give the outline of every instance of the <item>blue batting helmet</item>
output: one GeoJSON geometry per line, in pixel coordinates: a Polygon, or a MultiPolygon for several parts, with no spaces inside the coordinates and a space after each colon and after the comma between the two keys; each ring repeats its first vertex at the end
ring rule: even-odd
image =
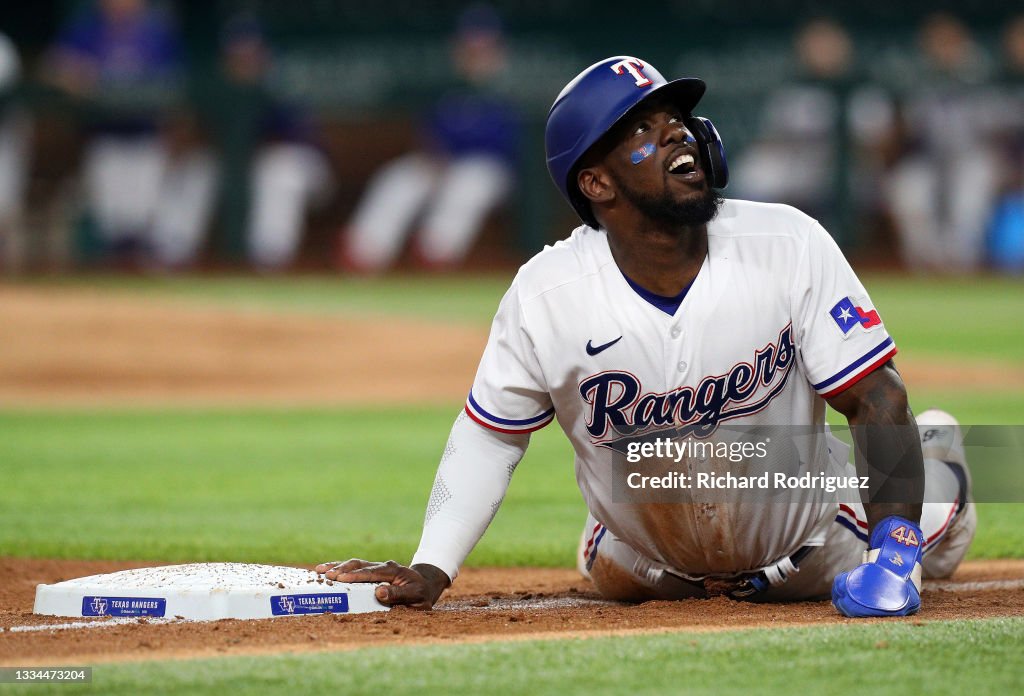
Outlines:
{"type": "MultiPolygon", "coordinates": [[[[696,78],[684,78],[668,81],[650,64],[635,57],[615,56],[593,64],[566,85],[556,99],[548,114],[545,133],[546,154],[548,170],[559,190],[585,223],[596,228],[598,224],[587,200],[579,190],[575,178],[577,165],[583,155],[631,109],[645,99],[655,94],[667,96],[689,117],[705,91],[705,82],[696,78]]],[[[702,133],[694,132],[711,186],[723,188],[727,181],[723,147],[713,126],[704,118],[702,133]]]]}

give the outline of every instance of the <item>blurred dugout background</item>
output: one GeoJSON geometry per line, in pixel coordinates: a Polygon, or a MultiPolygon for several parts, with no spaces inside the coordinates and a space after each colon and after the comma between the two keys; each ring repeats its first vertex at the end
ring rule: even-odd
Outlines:
{"type": "Polygon", "coordinates": [[[543,119],[556,93],[581,68],[612,53],[647,58],[668,77],[699,76],[710,86],[699,112],[715,121],[727,144],[733,176],[728,196],[793,203],[822,220],[849,253],[866,261],[927,271],[1024,270],[1024,14],[997,0],[946,3],[949,12],[926,0],[886,3],[701,0],[638,7],[576,0],[497,0],[488,6],[399,0],[380,5],[340,0],[211,0],[207,1],[79,0],[0,4],[0,199],[0,258],[10,270],[257,268],[377,272],[391,267],[440,269],[514,264],[578,224],[549,181],[543,158],[543,119]]]}

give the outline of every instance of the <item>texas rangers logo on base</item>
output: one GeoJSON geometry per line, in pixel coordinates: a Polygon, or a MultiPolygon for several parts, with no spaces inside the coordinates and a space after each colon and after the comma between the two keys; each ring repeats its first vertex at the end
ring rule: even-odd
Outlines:
{"type": "Polygon", "coordinates": [[[336,592],[332,593],[299,594],[270,597],[271,613],[275,616],[332,613],[349,613],[349,600],[348,593],[336,592]]]}
{"type": "Polygon", "coordinates": [[[101,596],[86,595],[82,597],[81,616],[147,617],[165,617],[167,599],[159,597],[137,597],[101,596]]]}
{"type": "Polygon", "coordinates": [[[295,603],[292,597],[288,596],[283,596],[279,598],[278,603],[281,611],[290,614],[295,614],[295,603]]]}

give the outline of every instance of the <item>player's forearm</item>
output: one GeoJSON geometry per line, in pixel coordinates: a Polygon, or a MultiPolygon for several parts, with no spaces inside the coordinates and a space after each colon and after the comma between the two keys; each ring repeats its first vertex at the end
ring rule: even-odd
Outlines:
{"type": "Polygon", "coordinates": [[[916,522],[920,520],[924,490],[924,466],[917,425],[908,405],[906,391],[898,374],[890,362],[829,403],[846,416],[853,432],[858,470],[869,475],[869,489],[865,507],[870,528],[886,517],[894,515],[916,522]]]}
{"type": "Polygon", "coordinates": [[[873,530],[877,522],[895,515],[919,524],[921,518],[924,487],[924,471],[922,454],[915,421],[908,410],[909,422],[906,427],[893,427],[889,425],[879,428],[869,427],[866,431],[866,458],[870,479],[869,495],[865,505],[869,530],[873,530]]]}
{"type": "Polygon", "coordinates": [[[454,425],[437,473],[426,513],[422,537],[411,564],[428,566],[442,570],[449,580],[453,580],[465,559],[484,533],[505,495],[512,473],[524,454],[529,441],[529,435],[508,435],[489,430],[460,415],[454,425]]]}

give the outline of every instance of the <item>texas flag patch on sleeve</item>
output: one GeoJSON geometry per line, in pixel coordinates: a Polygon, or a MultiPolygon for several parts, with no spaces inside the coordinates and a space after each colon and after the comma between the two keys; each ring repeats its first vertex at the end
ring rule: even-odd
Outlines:
{"type": "MultiPolygon", "coordinates": [[[[858,326],[863,330],[869,330],[882,325],[878,312],[872,308],[865,308],[857,304],[849,297],[844,297],[831,308],[829,314],[842,333],[845,338],[858,326]]],[[[860,302],[861,305],[867,302],[860,302]]]]}

